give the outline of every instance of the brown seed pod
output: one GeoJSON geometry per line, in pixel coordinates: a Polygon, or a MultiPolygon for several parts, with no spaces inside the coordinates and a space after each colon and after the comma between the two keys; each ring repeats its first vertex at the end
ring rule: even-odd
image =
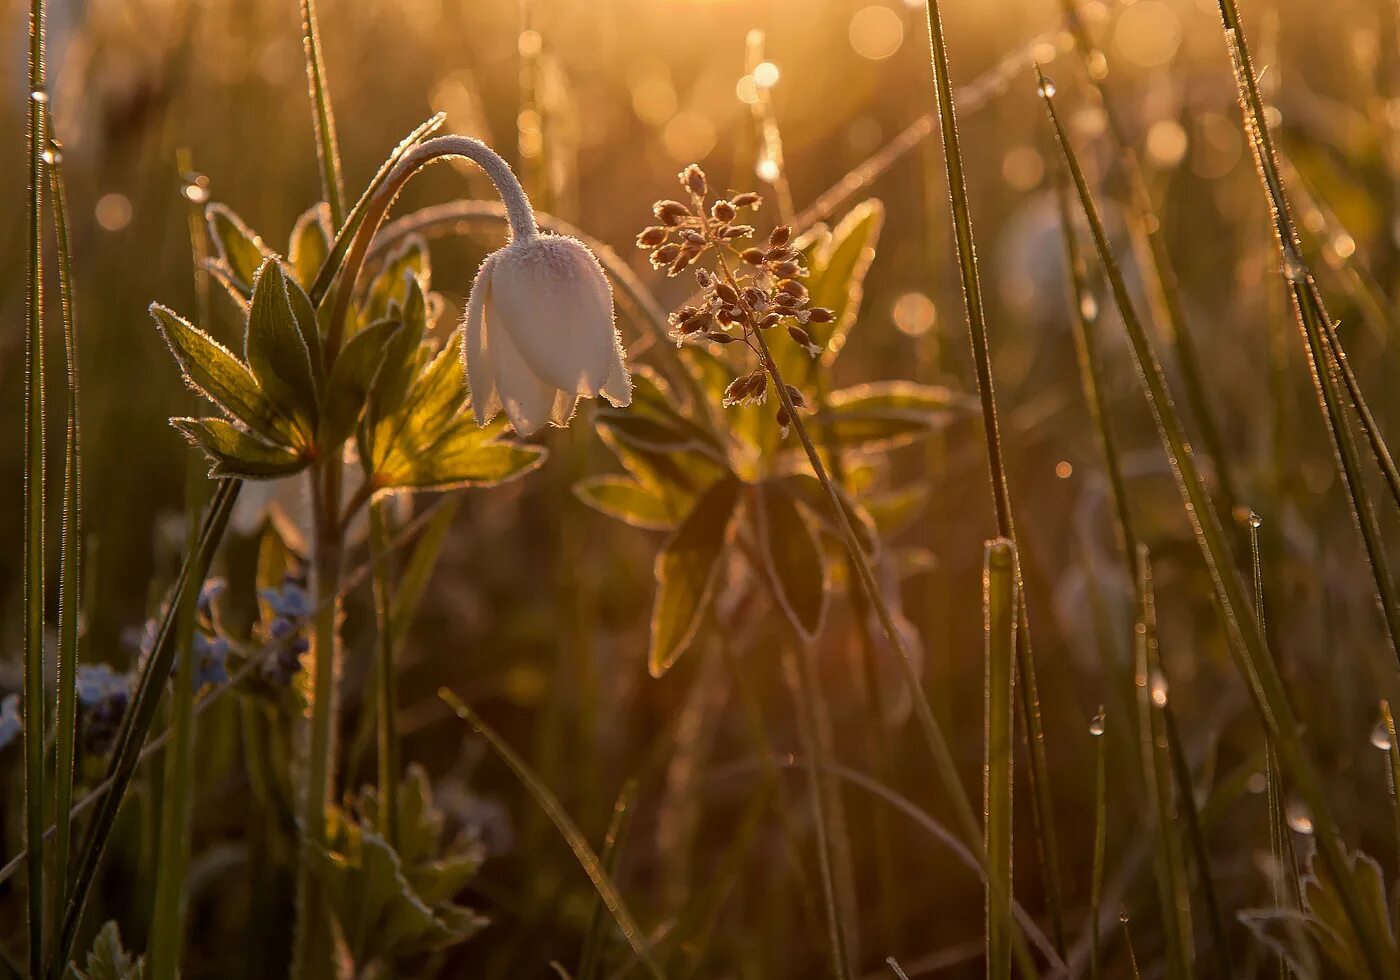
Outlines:
{"type": "Polygon", "coordinates": [[[791,418],[786,408],[781,406],[777,409],[776,416],[776,421],[780,428],[782,436],[786,437],[791,423],[791,418]]]}
{"type": "Polygon", "coordinates": [[[743,251],[740,257],[747,264],[755,266],[762,266],[766,261],[766,257],[762,249],[755,248],[751,248],[743,251]]]}
{"type": "Polygon", "coordinates": [[[791,239],[792,230],[789,226],[783,225],[779,225],[773,229],[769,236],[768,243],[770,247],[775,248],[783,246],[791,239]]]}
{"type": "Polygon", "coordinates": [[[736,290],[728,282],[720,282],[715,285],[715,291],[717,296],[726,303],[732,305],[737,303],[739,298],[736,290]]]}
{"type": "Polygon", "coordinates": [[[796,280],[786,279],[777,284],[777,288],[782,292],[802,300],[805,300],[809,295],[806,287],[796,280]]]}
{"type": "Polygon", "coordinates": [[[736,208],[747,207],[755,209],[761,206],[762,200],[759,194],[752,192],[745,192],[737,195],[732,198],[732,203],[736,208]]]}
{"type": "Polygon", "coordinates": [[[669,233],[665,227],[659,226],[649,226],[638,235],[636,241],[637,246],[643,248],[652,248],[665,242],[669,233]]]}
{"type": "Polygon", "coordinates": [[[799,389],[789,384],[784,386],[794,408],[801,409],[806,409],[807,405],[805,398],[799,389]]]}
{"type": "Polygon", "coordinates": [[[712,273],[705,269],[698,267],[695,271],[695,275],[698,285],[703,289],[707,289],[711,287],[715,281],[712,273]]]}
{"type": "Polygon", "coordinates": [[[789,309],[794,308],[800,305],[801,301],[798,297],[786,292],[779,292],[774,295],[773,301],[775,305],[789,309]]]}
{"type": "Polygon", "coordinates": [[[705,245],[705,239],[703,235],[692,229],[684,229],[679,233],[680,239],[690,245],[699,246],[705,245]]]}
{"type": "Polygon", "coordinates": [[[800,326],[793,324],[788,324],[787,331],[792,340],[802,347],[810,356],[815,357],[821,353],[821,349],[813,341],[809,333],[800,326]]]}
{"type": "Polygon", "coordinates": [[[720,230],[719,237],[728,240],[750,237],[754,234],[755,230],[752,226],[746,225],[734,225],[720,230]]]}
{"type": "Polygon", "coordinates": [[[802,269],[796,262],[790,261],[775,263],[770,267],[773,274],[782,278],[790,278],[804,274],[802,269]]]}
{"type": "Polygon", "coordinates": [[[729,334],[719,331],[712,331],[706,334],[706,338],[711,341],[720,344],[727,344],[735,342],[736,338],[729,334]]]}
{"type": "Polygon", "coordinates": [[[707,182],[704,172],[695,164],[691,164],[678,174],[678,179],[691,193],[703,197],[707,190],[707,182]]]}
{"type": "Polygon", "coordinates": [[[782,314],[774,312],[766,315],[760,320],[758,325],[760,329],[768,329],[778,324],[782,318],[782,314]]]}
{"type": "Polygon", "coordinates": [[[723,222],[731,221],[736,215],[736,210],[734,206],[731,202],[725,200],[721,200],[714,203],[711,209],[711,215],[715,220],[723,222]]]}
{"type": "Polygon", "coordinates": [[[680,254],[681,246],[673,242],[662,245],[651,254],[651,263],[655,268],[672,263],[680,254]]]}
{"type": "Polygon", "coordinates": [[[655,217],[668,227],[674,227],[678,225],[686,218],[691,216],[688,207],[676,201],[665,200],[656,202],[652,210],[655,217]]]}
{"type": "Polygon", "coordinates": [[[768,301],[768,295],[762,290],[753,286],[748,286],[744,288],[742,295],[745,301],[750,307],[758,307],[766,305],[768,301]]]}
{"type": "Polygon", "coordinates": [[[828,308],[820,307],[815,307],[807,311],[811,322],[820,323],[828,323],[833,322],[836,318],[835,311],[828,308]]]}

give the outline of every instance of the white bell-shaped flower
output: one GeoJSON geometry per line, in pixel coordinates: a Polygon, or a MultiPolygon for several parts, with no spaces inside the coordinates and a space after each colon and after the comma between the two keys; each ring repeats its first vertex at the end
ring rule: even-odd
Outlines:
{"type": "Polygon", "coordinates": [[[482,262],[464,316],[463,351],[477,423],[485,425],[503,409],[519,435],[527,436],[551,421],[558,426],[568,422],[580,397],[605,397],[615,407],[631,403],[631,382],[615,321],[612,291],[601,265],[586,245],[570,236],[531,234],[518,237],[482,262]]]}

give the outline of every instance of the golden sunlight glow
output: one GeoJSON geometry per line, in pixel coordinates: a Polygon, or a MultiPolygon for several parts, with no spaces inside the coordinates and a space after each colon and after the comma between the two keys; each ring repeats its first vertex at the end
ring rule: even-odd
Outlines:
{"type": "Polygon", "coordinates": [[[885,59],[893,55],[902,44],[904,28],[900,17],[890,8],[879,5],[870,5],[861,9],[852,17],[849,27],[849,38],[852,48],[863,57],[876,61],[885,59]]]}

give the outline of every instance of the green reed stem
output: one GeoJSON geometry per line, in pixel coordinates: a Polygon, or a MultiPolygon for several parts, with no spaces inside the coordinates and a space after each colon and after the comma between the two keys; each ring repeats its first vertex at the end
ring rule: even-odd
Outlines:
{"type": "MultiPolygon", "coordinates": [[[[611,877],[615,878],[622,851],[636,812],[635,805],[638,792],[638,781],[634,778],[625,782],[614,803],[612,815],[603,840],[601,862],[606,873],[611,877]]],[[[580,956],[577,980],[595,980],[602,963],[604,907],[600,899],[594,906],[580,956]]]]}
{"type": "Polygon", "coordinates": [[[329,208],[333,230],[339,231],[345,221],[344,192],[334,116],[327,89],[315,0],[301,0],[304,48],[309,91],[313,106],[313,120],[324,195],[329,208]]]}
{"type": "MultiPolygon", "coordinates": [[[[193,683],[196,667],[192,642],[197,612],[198,590],[188,590],[177,613],[176,666],[172,679],[170,745],[166,755],[152,925],[148,949],[149,972],[153,980],[172,980],[178,974],[184,939],[186,897],[185,882],[190,854],[195,693],[193,683]]],[[[186,198],[199,322],[208,323],[208,273],[203,259],[207,252],[202,206],[186,198]]],[[[186,461],[185,501],[188,520],[187,546],[192,552],[197,544],[200,511],[207,495],[202,460],[196,453],[186,461]]],[[[182,177],[193,170],[187,151],[177,152],[177,167],[182,177]]],[[[186,393],[186,403],[193,407],[197,401],[193,393],[186,393]]]]}
{"type": "MultiPolygon", "coordinates": [[[[999,427],[989,344],[989,333],[981,285],[945,39],[938,0],[927,0],[926,7],[932,63],[944,151],[944,162],[955,229],[955,239],[965,311],[969,328],[980,401],[998,535],[1017,543],[999,427]]],[[[1063,903],[1052,799],[1048,783],[1044,734],[1022,575],[1018,560],[1017,571],[1019,601],[1017,641],[1020,711],[1025,722],[1033,821],[1053,933],[1058,950],[1064,951],[1063,903]]]]}
{"type": "MultiPolygon", "coordinates": [[[[984,709],[984,843],[988,856],[989,874],[995,876],[1003,893],[1012,897],[1015,664],[1016,614],[1019,604],[1015,546],[1005,538],[987,541],[984,560],[983,591],[985,644],[984,709]]],[[[1011,973],[1010,937],[1015,927],[1008,912],[994,906],[989,887],[985,907],[985,937],[988,980],[1009,980],[1011,973]]]]}
{"type": "Polygon", "coordinates": [[[1101,952],[1100,917],[1102,901],[1107,832],[1106,821],[1106,720],[1102,706],[1099,711],[1091,724],[1090,733],[1094,738],[1095,750],[1095,823],[1090,892],[1089,922],[1091,943],[1090,950],[1090,980],[1101,980],[1101,952]]]}
{"type": "Polygon", "coordinates": [[[812,689],[815,683],[808,660],[809,651],[784,650],[784,666],[797,703],[799,727],[804,753],[808,762],[806,769],[808,787],[817,839],[818,862],[834,975],[840,980],[849,980],[853,974],[838,890],[831,820],[827,805],[826,746],[819,732],[814,710],[812,689]]]}
{"type": "Polygon", "coordinates": [[[394,591],[393,570],[386,554],[389,538],[388,516],[381,501],[371,501],[369,511],[371,548],[376,560],[373,576],[377,637],[376,651],[378,703],[376,713],[377,728],[378,788],[381,823],[390,846],[397,850],[400,844],[396,799],[400,767],[400,751],[397,725],[398,685],[394,662],[394,591]]]}
{"type": "Polygon", "coordinates": [[[1112,160],[1125,180],[1128,212],[1143,273],[1150,276],[1152,288],[1150,292],[1154,314],[1174,349],[1188,406],[1199,427],[1204,448],[1214,464],[1225,513],[1232,513],[1238,499],[1227,464],[1224,441],[1216,414],[1212,409],[1200,368],[1200,357],[1187,320],[1179,283],[1166,243],[1164,226],[1156,213],[1148,184],[1107,81],[1109,76],[1105,52],[1096,46],[1079,9],[1080,0],[1061,0],[1064,16],[1085,73],[1100,102],[1114,150],[1112,160]]]}
{"type": "MultiPolygon", "coordinates": [[[[1386,556],[1383,538],[1374,514],[1359,457],[1346,417],[1345,402],[1338,375],[1344,373],[1345,354],[1311,275],[1303,261],[1300,246],[1280,172],[1277,153],[1268,126],[1256,74],[1234,0],[1218,0],[1246,128],[1261,181],[1272,212],[1275,235],[1323,414],[1333,442],[1341,479],[1347,491],[1354,520],[1359,529],[1372,570],[1390,644],[1400,661],[1400,601],[1386,556]]],[[[1347,385],[1380,470],[1388,477],[1395,469],[1388,450],[1372,418],[1353,376],[1347,385]]],[[[1400,477],[1391,488],[1400,506],[1400,477]]]]}
{"type": "MultiPolygon", "coordinates": [[[[169,604],[162,617],[152,650],[142,671],[115,740],[105,779],[111,784],[99,801],[77,859],[77,873],[57,939],[50,953],[50,975],[58,975],[70,954],[88,897],[120,807],[143,752],[143,745],[152,725],[162,692],[168,683],[176,653],[177,613],[191,588],[197,594],[224,533],[242,480],[221,479],[206,511],[195,548],[188,553],[178,575],[169,604]]],[[[39,851],[31,851],[29,864],[34,864],[39,851]]]]}
{"type": "Polygon", "coordinates": [[[548,787],[544,785],[512,748],[451,690],[442,687],[438,696],[464,721],[485,738],[552,821],[572,850],[639,960],[654,980],[665,980],[664,975],[649,951],[640,929],[598,857],[571,818],[548,787]]]}
{"type": "MultiPolygon", "coordinates": [[[[66,418],[58,631],[54,781],[54,802],[56,823],[51,882],[52,922],[57,922],[67,898],[76,736],[76,682],[82,610],[82,482],[81,477],[78,352],[69,223],[60,149],[52,139],[48,170],[58,262],[57,268],[63,321],[66,374],[66,418]]],[[[46,106],[45,125],[52,132],[52,117],[46,106]]]]}
{"type": "Polygon", "coordinates": [[[1382,699],[1380,703],[1380,711],[1382,730],[1386,739],[1386,766],[1398,847],[1400,847],[1400,743],[1397,739],[1396,726],[1388,700],[1382,699]]]}
{"type": "Polygon", "coordinates": [[[23,602],[23,717],[25,825],[26,841],[39,859],[29,862],[27,906],[30,972],[39,977],[43,959],[44,884],[42,850],[45,793],[44,748],[45,715],[43,629],[45,558],[45,448],[42,232],[45,77],[44,53],[45,27],[43,0],[30,0],[28,75],[28,129],[27,268],[24,419],[25,434],[22,598],[23,602]]]}
{"type": "Polygon", "coordinates": [[[1320,777],[1299,739],[1297,721],[1282,680],[1266,644],[1217,515],[1199,471],[1152,344],[1145,333],[1078,159],[1070,146],[1054,104],[1053,85],[1039,72],[1039,87],[1063,158],[1070,170],[1082,208],[1092,230],[1095,247],[1123,319],[1138,372],[1198,544],[1210,574],[1216,601],[1223,619],[1232,655],[1247,684],[1254,704],[1268,733],[1276,740],[1281,762],[1314,815],[1315,838],[1329,872],[1335,877],[1345,912],[1356,930],[1369,966],[1383,976],[1381,943],[1363,912],[1364,906],[1320,777]]]}

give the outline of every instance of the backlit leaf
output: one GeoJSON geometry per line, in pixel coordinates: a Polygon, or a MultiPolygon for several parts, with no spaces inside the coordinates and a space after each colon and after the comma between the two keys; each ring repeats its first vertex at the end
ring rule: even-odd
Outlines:
{"type": "Polygon", "coordinates": [[[264,260],[273,255],[259,237],[226,205],[219,203],[210,203],[205,212],[211,237],[221,258],[234,278],[236,284],[245,296],[251,296],[253,283],[264,260]]]}
{"type": "Polygon", "coordinates": [[[174,418],[171,423],[208,457],[213,464],[209,472],[210,478],[235,477],[253,480],[273,479],[293,474],[309,465],[309,458],[285,447],[272,445],[220,418],[174,418]]]}
{"type": "Polygon", "coordinates": [[[332,237],[329,207],[323,202],[319,202],[299,217],[294,225],[289,242],[288,259],[297,283],[305,289],[309,289],[329,254],[332,237]]]}
{"type": "Polygon", "coordinates": [[[752,499],[752,510],[766,573],[779,606],[799,635],[811,643],[820,632],[825,614],[827,593],[824,553],[810,524],[791,496],[778,487],[765,483],[756,486],[752,499]]]}
{"type": "Polygon", "coordinates": [[[245,342],[245,355],[250,368],[262,389],[284,415],[295,418],[303,431],[304,444],[308,444],[316,429],[317,413],[316,382],[313,374],[309,351],[291,304],[286,277],[277,259],[270,258],[265,261],[255,281],[245,342]]]}
{"type": "Polygon", "coordinates": [[[889,381],[856,386],[835,392],[829,398],[825,410],[818,415],[813,424],[816,429],[843,449],[871,451],[888,449],[907,444],[946,426],[955,418],[968,413],[968,400],[944,387],[923,385],[905,381],[889,381]]]}
{"type": "Polygon", "coordinates": [[[419,490],[444,490],[464,487],[497,485],[519,477],[539,467],[548,453],[543,447],[496,440],[498,430],[478,428],[472,413],[467,412],[458,416],[436,441],[425,450],[406,455],[394,448],[373,475],[378,490],[414,489],[419,490]]]}
{"type": "Polygon", "coordinates": [[[601,513],[635,527],[651,530],[674,530],[680,517],[662,494],[626,477],[603,475],[584,479],[575,484],[574,493],[582,501],[601,513]]]}
{"type": "Polygon", "coordinates": [[[334,450],[350,436],[358,423],[376,374],[383,362],[385,349],[390,340],[402,328],[399,322],[386,320],[371,325],[350,338],[334,363],[327,385],[318,440],[324,450],[334,450]]]}

